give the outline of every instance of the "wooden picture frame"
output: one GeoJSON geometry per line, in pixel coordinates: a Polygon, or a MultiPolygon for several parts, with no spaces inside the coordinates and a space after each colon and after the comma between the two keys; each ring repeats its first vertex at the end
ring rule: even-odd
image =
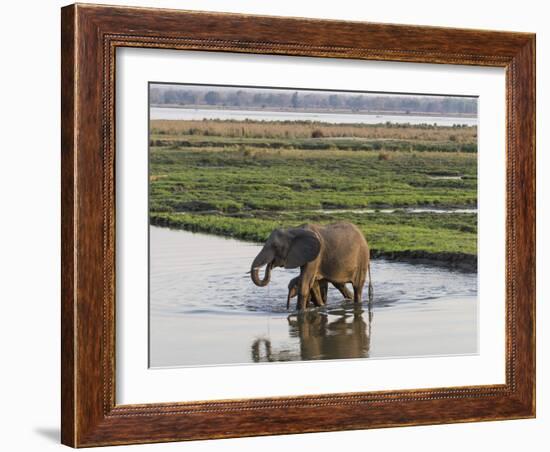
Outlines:
{"type": "Polygon", "coordinates": [[[189,440],[493,420],[535,417],[535,34],[413,26],[103,6],[75,4],[62,8],[62,370],[62,443],[76,447],[189,440]],[[499,385],[334,394],[310,396],[133,405],[115,404],[115,124],[115,50],[119,47],[135,47],[338,58],[503,67],[506,71],[506,384],[499,385]]]}

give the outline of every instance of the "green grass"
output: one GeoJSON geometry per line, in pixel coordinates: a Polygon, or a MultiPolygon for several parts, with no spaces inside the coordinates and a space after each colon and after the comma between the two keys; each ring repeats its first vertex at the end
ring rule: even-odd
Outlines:
{"type": "MultiPolygon", "coordinates": [[[[150,153],[150,207],[151,223],[263,242],[274,228],[298,225],[304,223],[326,223],[349,220],[362,228],[375,256],[437,256],[442,260],[464,256],[474,257],[477,253],[477,214],[412,213],[400,212],[391,214],[377,213],[360,214],[347,212],[324,214],[315,211],[323,209],[348,209],[396,207],[427,207],[448,208],[475,207],[477,202],[477,152],[460,152],[458,145],[471,145],[472,130],[459,131],[457,142],[448,140],[447,132],[437,128],[416,130],[412,127],[402,131],[399,140],[381,140],[381,150],[367,150],[361,146],[376,143],[368,137],[354,138],[273,138],[205,136],[197,132],[193,137],[177,135],[179,128],[186,132],[185,121],[169,122],[173,129],[162,131],[156,126],[150,153]],[[427,143],[432,150],[415,151],[411,149],[427,143]],[[331,144],[327,148],[308,146],[312,142],[331,144]],[[421,134],[423,141],[415,140],[415,134],[421,134]],[[460,176],[460,179],[449,179],[445,176],[460,176]]],[[[377,125],[377,135],[390,132],[377,125]]],[[[262,131],[269,130],[269,124],[262,124],[262,131]]]]}
{"type": "Polygon", "coordinates": [[[350,208],[396,206],[427,206],[446,207],[475,205],[477,200],[476,155],[457,153],[391,153],[388,160],[380,158],[381,153],[358,151],[315,151],[285,150],[280,151],[249,149],[243,151],[226,149],[222,150],[189,148],[173,150],[154,147],[151,152],[151,166],[153,179],[151,183],[151,209],[158,212],[219,210],[225,212],[235,212],[243,210],[294,210],[330,208],[350,208]],[[433,178],[440,175],[468,176],[460,180],[433,178]]]}

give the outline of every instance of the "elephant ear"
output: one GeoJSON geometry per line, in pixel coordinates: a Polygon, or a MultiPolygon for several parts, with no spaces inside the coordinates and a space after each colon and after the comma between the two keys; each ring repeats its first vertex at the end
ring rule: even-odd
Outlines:
{"type": "Polygon", "coordinates": [[[290,269],[300,267],[313,260],[319,255],[321,243],[315,234],[311,231],[302,229],[297,232],[291,242],[288,254],[285,263],[285,268],[290,269]]]}

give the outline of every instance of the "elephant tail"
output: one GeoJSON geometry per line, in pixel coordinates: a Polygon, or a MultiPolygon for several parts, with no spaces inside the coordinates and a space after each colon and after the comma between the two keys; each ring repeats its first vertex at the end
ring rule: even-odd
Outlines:
{"type": "Polygon", "coordinates": [[[369,301],[371,301],[373,297],[373,290],[371,274],[371,264],[369,259],[369,261],[367,270],[368,272],[368,280],[369,278],[368,293],[369,301]]]}

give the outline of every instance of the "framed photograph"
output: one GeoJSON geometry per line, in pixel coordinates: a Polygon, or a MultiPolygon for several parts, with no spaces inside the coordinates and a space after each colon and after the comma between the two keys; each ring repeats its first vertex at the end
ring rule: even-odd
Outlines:
{"type": "Polygon", "coordinates": [[[75,4],[62,8],[62,443],[77,447],[524,418],[535,417],[535,38],[534,34],[75,4]]]}

